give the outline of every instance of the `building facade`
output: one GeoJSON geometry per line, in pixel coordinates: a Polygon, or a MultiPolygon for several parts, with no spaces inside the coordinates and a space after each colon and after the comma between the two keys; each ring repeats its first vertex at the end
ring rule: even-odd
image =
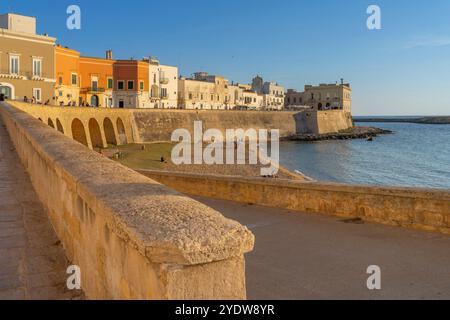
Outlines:
{"type": "Polygon", "coordinates": [[[178,81],[178,108],[185,109],[216,110],[226,110],[229,106],[228,81],[223,77],[214,75],[210,75],[204,72],[199,72],[194,74],[194,78],[180,78],[178,81]]]}
{"type": "Polygon", "coordinates": [[[263,97],[263,101],[261,109],[268,110],[283,110],[285,103],[285,88],[277,83],[271,82],[264,82],[263,78],[259,76],[255,76],[252,80],[251,90],[255,92],[263,97]]]}
{"type": "Polygon", "coordinates": [[[150,97],[149,80],[149,65],[148,61],[142,60],[119,60],[114,63],[114,99],[118,108],[152,108],[150,97]]]}
{"type": "Polygon", "coordinates": [[[55,49],[56,75],[55,96],[54,100],[56,105],[78,105],[80,100],[80,54],[78,51],[62,47],[59,44],[55,49]]]}
{"type": "Polygon", "coordinates": [[[317,86],[307,85],[306,84],[304,92],[299,93],[294,90],[289,90],[286,99],[286,106],[289,106],[299,104],[308,106],[315,110],[342,110],[348,113],[352,113],[352,99],[351,95],[352,91],[349,83],[344,83],[342,80],[340,84],[321,84],[317,86]]]}
{"type": "Polygon", "coordinates": [[[149,65],[150,101],[152,108],[171,109],[178,108],[178,68],[173,66],[161,65],[157,59],[149,58],[148,61],[149,65]]]}
{"type": "Polygon", "coordinates": [[[0,15],[0,94],[4,95],[7,99],[22,100],[32,100],[37,103],[42,103],[53,104],[55,82],[55,43],[56,39],[45,35],[36,35],[36,18],[12,14],[0,15]]]}

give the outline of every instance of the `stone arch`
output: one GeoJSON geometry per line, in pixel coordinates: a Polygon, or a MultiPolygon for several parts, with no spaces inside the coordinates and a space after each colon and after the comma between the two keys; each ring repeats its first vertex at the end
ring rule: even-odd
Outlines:
{"type": "Polygon", "coordinates": [[[3,94],[5,99],[14,100],[15,98],[15,86],[9,83],[0,83],[0,94],[3,94]]]}
{"type": "Polygon", "coordinates": [[[51,118],[48,118],[48,125],[53,128],[55,128],[55,126],[51,118]]]}
{"type": "Polygon", "coordinates": [[[89,121],[89,132],[91,140],[92,146],[94,148],[103,148],[104,146],[99,124],[98,123],[93,117],[89,121]]]}
{"type": "Polygon", "coordinates": [[[116,145],[117,145],[117,141],[113,125],[112,121],[108,118],[105,118],[103,122],[103,127],[107,144],[116,145]]]}
{"type": "Polygon", "coordinates": [[[72,135],[73,139],[86,146],[88,146],[88,144],[85,129],[83,123],[77,118],[75,118],[72,122],[71,128],[72,130],[72,135]]]}
{"type": "Polygon", "coordinates": [[[121,118],[117,118],[116,124],[117,128],[118,136],[119,136],[119,140],[120,144],[127,144],[127,138],[126,134],[125,127],[121,118]]]}
{"type": "Polygon", "coordinates": [[[56,122],[57,126],[57,130],[63,134],[64,134],[64,130],[62,125],[59,119],[57,117],[56,122]]]}

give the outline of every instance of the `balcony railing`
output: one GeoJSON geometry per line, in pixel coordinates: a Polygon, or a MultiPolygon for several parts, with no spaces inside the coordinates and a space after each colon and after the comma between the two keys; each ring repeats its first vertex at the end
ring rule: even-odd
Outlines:
{"type": "Polygon", "coordinates": [[[86,92],[91,93],[103,93],[105,92],[105,88],[97,87],[84,87],[86,88],[81,88],[81,90],[80,91],[84,93],[86,92]]]}
{"type": "Polygon", "coordinates": [[[54,79],[54,76],[48,76],[47,74],[43,73],[39,75],[35,74],[32,72],[26,71],[28,72],[20,71],[17,73],[11,73],[9,69],[0,69],[0,78],[19,79],[26,80],[43,81],[47,79],[54,79]]]}
{"type": "Polygon", "coordinates": [[[168,78],[162,77],[164,78],[160,78],[160,84],[165,84],[165,85],[169,83],[169,78],[168,78]]]}

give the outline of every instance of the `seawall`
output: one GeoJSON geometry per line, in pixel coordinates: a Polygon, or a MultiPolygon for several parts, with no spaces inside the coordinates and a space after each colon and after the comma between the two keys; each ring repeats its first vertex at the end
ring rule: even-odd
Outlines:
{"type": "Polygon", "coordinates": [[[353,127],[353,124],[351,114],[343,112],[342,110],[328,110],[326,111],[303,111],[296,114],[296,132],[300,134],[323,134],[334,133],[348,129],[353,127]]]}
{"type": "Polygon", "coordinates": [[[101,156],[23,112],[5,103],[0,103],[0,113],[16,150],[30,177],[37,194],[48,214],[56,233],[64,247],[68,259],[81,268],[81,286],[87,298],[94,299],[246,299],[244,254],[252,250],[255,238],[249,230],[236,222],[225,218],[218,212],[115,162],[101,156]]]}
{"type": "Polygon", "coordinates": [[[69,137],[74,139],[91,148],[100,147],[105,147],[110,144],[144,143],[170,141],[173,131],[177,129],[186,129],[193,134],[194,121],[202,121],[204,131],[214,128],[218,129],[224,133],[226,129],[279,129],[281,138],[305,132],[316,133],[336,132],[353,126],[351,122],[342,111],[310,112],[299,112],[231,111],[197,110],[166,110],[144,109],[119,109],[42,106],[13,101],[11,105],[26,112],[69,137]]]}
{"type": "Polygon", "coordinates": [[[351,219],[359,218],[365,221],[429,231],[450,234],[450,191],[429,189],[405,188],[363,186],[327,183],[254,178],[188,174],[146,170],[140,170],[141,173],[181,192],[188,194],[213,198],[287,209],[307,213],[328,215],[351,219]]]}

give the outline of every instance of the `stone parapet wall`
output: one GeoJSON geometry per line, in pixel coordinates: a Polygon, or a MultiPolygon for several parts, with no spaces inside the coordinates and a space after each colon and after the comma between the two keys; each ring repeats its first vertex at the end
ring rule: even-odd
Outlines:
{"type": "Polygon", "coordinates": [[[366,186],[280,180],[270,180],[259,178],[229,177],[221,176],[188,174],[146,170],[142,170],[141,173],[181,192],[194,195],[241,202],[286,209],[315,214],[321,214],[346,218],[359,218],[366,221],[450,234],[450,191],[444,190],[366,186]]]}
{"type": "Polygon", "coordinates": [[[102,156],[90,150],[23,112],[5,103],[0,103],[0,113],[19,156],[30,176],[34,187],[49,216],[55,230],[65,249],[68,259],[81,268],[82,288],[89,299],[246,299],[244,254],[252,250],[255,238],[249,230],[236,222],[225,218],[218,212],[102,156]]]}

